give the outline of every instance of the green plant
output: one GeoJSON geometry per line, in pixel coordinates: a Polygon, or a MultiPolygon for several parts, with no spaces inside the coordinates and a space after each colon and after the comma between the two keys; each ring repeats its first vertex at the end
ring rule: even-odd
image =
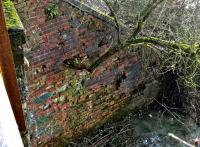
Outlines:
{"type": "Polygon", "coordinates": [[[59,14],[59,8],[57,4],[53,4],[49,5],[46,9],[46,12],[48,19],[52,19],[57,17],[59,14]]]}

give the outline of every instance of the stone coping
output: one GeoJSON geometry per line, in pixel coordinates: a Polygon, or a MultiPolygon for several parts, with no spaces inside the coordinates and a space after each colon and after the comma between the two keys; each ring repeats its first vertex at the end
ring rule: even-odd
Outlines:
{"type": "Polygon", "coordinates": [[[12,0],[3,0],[3,8],[5,16],[7,26],[8,30],[17,30],[15,29],[19,30],[23,30],[24,28],[19,16],[18,15],[18,14],[13,3],[13,2],[10,1],[12,0]]]}
{"type": "Polygon", "coordinates": [[[90,14],[102,20],[115,26],[116,26],[116,25],[113,18],[106,13],[103,12],[99,10],[93,8],[89,6],[83,2],[81,2],[77,0],[62,0],[79,9],[80,9],[80,10],[90,14]]]}

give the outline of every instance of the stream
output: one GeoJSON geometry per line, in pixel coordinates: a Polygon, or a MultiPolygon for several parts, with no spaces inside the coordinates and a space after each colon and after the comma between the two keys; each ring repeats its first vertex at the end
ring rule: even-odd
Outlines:
{"type": "Polygon", "coordinates": [[[187,147],[187,146],[173,138],[168,135],[168,133],[172,133],[176,136],[180,138],[193,145],[194,145],[194,139],[200,136],[200,127],[196,125],[193,120],[179,115],[175,113],[167,114],[159,112],[151,112],[144,115],[139,115],[130,113],[127,116],[120,120],[104,124],[103,126],[76,142],[68,144],[68,146],[93,147],[187,147]]]}

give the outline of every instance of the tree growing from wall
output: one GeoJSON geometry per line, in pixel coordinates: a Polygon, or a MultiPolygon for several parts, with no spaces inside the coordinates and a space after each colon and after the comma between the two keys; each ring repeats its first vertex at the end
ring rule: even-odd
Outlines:
{"type": "Polygon", "coordinates": [[[134,45],[143,44],[147,44],[160,52],[167,57],[169,57],[170,63],[172,65],[165,66],[172,70],[178,70],[181,78],[184,78],[185,84],[190,87],[199,87],[195,80],[199,66],[199,57],[200,47],[199,42],[200,38],[199,33],[200,35],[199,23],[200,19],[198,15],[199,9],[199,4],[198,0],[186,0],[182,1],[178,0],[175,1],[171,0],[144,0],[140,1],[136,0],[132,1],[132,0],[125,1],[119,0],[111,1],[107,0],[103,0],[109,11],[109,15],[114,18],[113,19],[115,23],[118,34],[118,43],[103,55],[97,59],[89,66],[82,65],[73,63],[73,60],[69,65],[70,67],[76,69],[85,69],[91,72],[100,65],[117,52],[121,50],[125,50],[129,47],[134,45]],[[128,28],[128,33],[127,38],[122,36],[120,30],[124,27],[128,28]],[[168,56],[173,54],[172,59],[168,56]]]}
{"type": "MultiPolygon", "coordinates": [[[[199,45],[200,37],[200,18],[199,14],[200,10],[200,2],[197,0],[125,0],[103,0],[98,2],[107,7],[102,8],[113,18],[117,32],[118,43],[107,51],[107,52],[98,58],[89,65],[79,64],[74,62],[75,58],[68,62],[69,67],[76,69],[84,69],[91,72],[100,66],[116,53],[122,50],[126,50],[130,47],[138,45],[147,45],[151,47],[154,51],[159,53],[161,60],[161,65],[162,69],[160,73],[164,74],[170,71],[176,74],[178,78],[177,86],[178,88],[180,83],[186,87],[190,93],[197,93],[199,88],[200,52],[200,43],[199,45]],[[126,37],[121,34],[123,28],[127,29],[126,37]]],[[[85,2],[94,3],[94,1],[90,0],[85,0],[85,2]]]]}

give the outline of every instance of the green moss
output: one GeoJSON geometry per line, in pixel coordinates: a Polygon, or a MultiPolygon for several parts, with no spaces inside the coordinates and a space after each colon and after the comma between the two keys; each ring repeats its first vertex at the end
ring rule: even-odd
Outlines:
{"type": "Polygon", "coordinates": [[[69,128],[73,130],[74,132],[78,132],[77,128],[83,125],[87,118],[87,116],[82,113],[86,110],[87,110],[87,105],[82,104],[78,104],[72,107],[71,108],[67,113],[69,117],[68,118],[67,125],[68,123],[69,128]]]}
{"type": "Polygon", "coordinates": [[[9,0],[3,0],[3,6],[6,19],[7,28],[10,29],[22,28],[22,24],[15,8],[13,3],[9,0]]]}

